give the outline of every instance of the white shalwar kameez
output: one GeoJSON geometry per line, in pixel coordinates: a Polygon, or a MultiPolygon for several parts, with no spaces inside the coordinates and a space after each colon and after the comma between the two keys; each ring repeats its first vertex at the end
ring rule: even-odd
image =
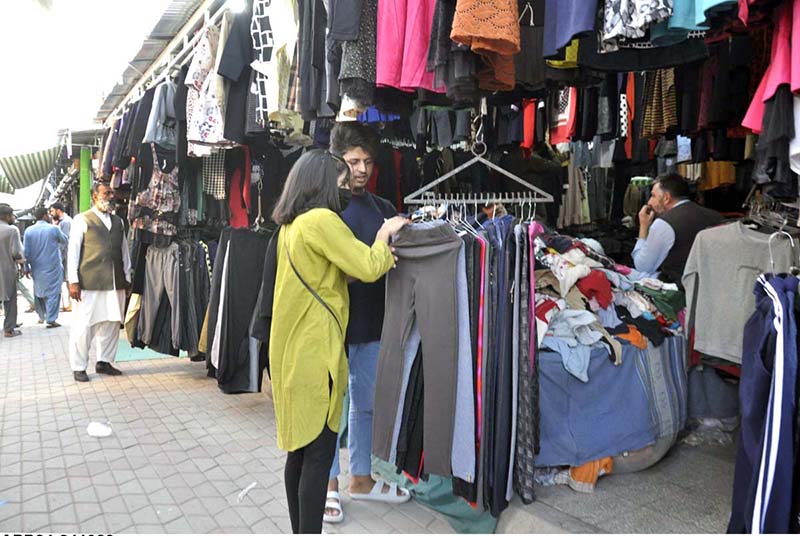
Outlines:
{"type": "MultiPolygon", "coordinates": [[[[124,289],[98,291],[81,289],[81,300],[73,306],[72,321],[69,344],[69,352],[70,364],[73,371],[86,371],[89,363],[89,350],[95,344],[97,361],[111,363],[115,361],[119,340],[120,326],[124,319],[124,310],[126,294],[124,289]]],[[[82,215],[74,217],[69,241],[68,258],[68,280],[70,284],[79,282],[78,272],[81,248],[87,225],[82,215]]],[[[127,240],[123,235],[122,249],[123,269],[129,284],[130,282],[131,260],[127,240]]],[[[91,209],[110,231],[112,224],[111,215],[101,212],[94,207],[91,209]]],[[[113,265],[109,265],[109,269],[113,272],[113,265]]],[[[119,285],[114,280],[114,288],[119,285]]]]}

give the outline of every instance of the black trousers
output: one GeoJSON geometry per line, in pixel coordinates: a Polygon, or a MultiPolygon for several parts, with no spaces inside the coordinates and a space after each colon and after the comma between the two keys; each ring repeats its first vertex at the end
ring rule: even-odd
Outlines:
{"type": "Polygon", "coordinates": [[[319,436],[310,444],[300,449],[288,453],[284,476],[292,530],[296,534],[321,534],[330,468],[335,454],[337,435],[325,425],[319,436]]]}

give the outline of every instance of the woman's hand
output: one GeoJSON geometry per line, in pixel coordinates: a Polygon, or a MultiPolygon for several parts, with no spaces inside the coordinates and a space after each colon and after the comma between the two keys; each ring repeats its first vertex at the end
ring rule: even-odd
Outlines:
{"type": "Polygon", "coordinates": [[[385,240],[388,244],[388,238],[400,231],[404,227],[411,222],[411,220],[398,216],[396,216],[385,221],[378,233],[378,238],[383,239],[382,234],[386,236],[387,240],[385,240]]]}

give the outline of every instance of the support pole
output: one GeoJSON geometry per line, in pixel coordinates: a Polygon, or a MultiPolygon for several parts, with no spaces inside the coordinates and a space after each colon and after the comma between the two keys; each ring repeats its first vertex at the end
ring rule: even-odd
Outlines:
{"type": "Polygon", "coordinates": [[[84,212],[90,209],[91,205],[91,149],[87,147],[82,147],[80,154],[80,184],[79,189],[80,207],[79,205],[80,212],[84,212]]]}

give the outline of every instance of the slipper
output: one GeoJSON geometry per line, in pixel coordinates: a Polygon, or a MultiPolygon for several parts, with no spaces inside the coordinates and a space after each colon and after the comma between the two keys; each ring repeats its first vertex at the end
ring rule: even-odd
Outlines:
{"type": "Polygon", "coordinates": [[[390,504],[402,504],[408,502],[411,498],[411,493],[407,489],[401,488],[395,483],[388,484],[389,488],[384,494],[383,488],[386,483],[380,478],[375,484],[369,493],[350,493],[351,498],[355,500],[362,500],[367,501],[382,502],[390,504]],[[399,489],[400,495],[397,494],[399,489]]]}
{"type": "Polygon", "coordinates": [[[335,515],[330,515],[324,512],[323,521],[330,524],[336,524],[341,523],[344,519],[344,512],[342,506],[340,495],[337,491],[329,491],[326,496],[325,510],[332,510],[340,512],[335,515]]]}

